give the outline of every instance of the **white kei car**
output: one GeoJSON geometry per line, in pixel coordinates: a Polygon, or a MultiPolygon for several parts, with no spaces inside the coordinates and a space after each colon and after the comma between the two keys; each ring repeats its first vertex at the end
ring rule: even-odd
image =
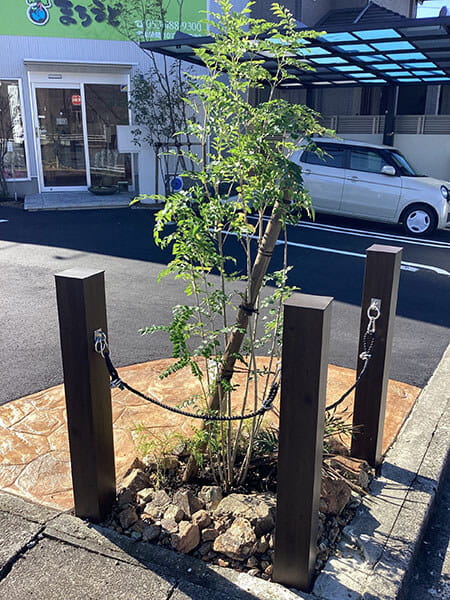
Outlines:
{"type": "Polygon", "coordinates": [[[421,236],[432,233],[436,228],[442,229],[450,225],[450,183],[418,174],[403,155],[396,149],[390,146],[374,145],[363,142],[323,138],[313,140],[323,152],[321,156],[310,150],[302,149],[294,153],[291,159],[302,168],[305,187],[310,192],[314,209],[319,213],[325,213],[389,223],[401,223],[407,233],[421,236]]]}

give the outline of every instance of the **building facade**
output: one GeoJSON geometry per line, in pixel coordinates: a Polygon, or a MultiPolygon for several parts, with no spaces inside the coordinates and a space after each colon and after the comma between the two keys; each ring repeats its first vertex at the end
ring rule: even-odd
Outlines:
{"type": "MultiPolygon", "coordinates": [[[[3,0],[0,9],[0,136],[4,141],[3,166],[10,194],[21,197],[27,194],[43,192],[86,190],[91,186],[118,184],[122,189],[150,193],[154,192],[154,150],[148,146],[133,144],[132,116],[129,110],[129,94],[133,76],[148,71],[150,58],[137,44],[126,39],[126,32],[116,3],[108,0],[3,0]]],[[[168,37],[180,28],[187,33],[198,35],[204,31],[202,10],[208,9],[207,1],[186,0],[183,21],[180,26],[175,1],[167,14],[168,37]]],[[[146,36],[151,38],[160,36],[161,23],[149,21],[145,25],[133,17],[134,28],[147,27],[146,36]]]]}
{"type": "MultiPolygon", "coordinates": [[[[134,74],[147,72],[150,57],[135,43],[127,41],[116,3],[107,0],[3,0],[0,11],[0,137],[6,141],[0,151],[10,194],[22,197],[27,194],[57,191],[87,190],[91,186],[115,184],[134,193],[153,193],[164,186],[153,148],[133,143],[133,116],[128,108],[130,89],[134,74]]],[[[394,143],[428,175],[449,179],[450,158],[450,85],[429,85],[396,89],[394,143]]],[[[386,99],[384,86],[280,91],[289,101],[306,103],[322,114],[324,123],[337,131],[339,136],[379,143],[383,140],[386,99]]],[[[356,20],[384,19],[388,23],[391,18],[414,17],[417,0],[344,0],[285,0],[284,4],[293,12],[299,22],[320,31],[340,21],[343,29],[356,20]]],[[[177,2],[169,2],[168,27],[164,37],[171,37],[179,29],[192,35],[204,35],[203,10],[216,10],[214,0],[185,0],[182,22],[175,10],[177,2]]],[[[161,35],[160,24],[151,20],[145,23],[131,16],[135,31],[151,39],[161,35]]],[[[253,7],[254,16],[270,18],[270,3],[259,1],[253,7]]],[[[246,4],[245,0],[234,0],[237,11],[246,4]]]]}

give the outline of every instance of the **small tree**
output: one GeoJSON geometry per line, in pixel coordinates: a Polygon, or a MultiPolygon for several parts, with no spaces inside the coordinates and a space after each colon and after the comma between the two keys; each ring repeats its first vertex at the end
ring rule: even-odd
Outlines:
{"type": "MultiPolygon", "coordinates": [[[[178,173],[189,168],[193,169],[193,164],[190,160],[186,162],[186,156],[177,150],[183,145],[191,149],[189,136],[185,133],[184,137],[177,135],[180,131],[187,132],[188,106],[184,100],[189,89],[188,76],[182,66],[182,61],[169,59],[165,56],[157,56],[150,50],[148,71],[133,76],[130,94],[130,107],[133,113],[135,126],[133,132],[137,144],[147,144],[155,150],[155,160],[162,161],[164,175],[166,179],[170,172],[178,173]]],[[[168,33],[167,17],[169,0],[141,0],[125,4],[120,3],[118,30],[125,36],[134,42],[150,41],[156,38],[165,39],[168,33]]],[[[184,0],[176,0],[178,31],[182,26],[184,0]]],[[[170,35],[174,33],[172,25],[170,35]]]]}
{"type": "MultiPolygon", "coordinates": [[[[286,224],[297,222],[302,212],[311,213],[310,197],[303,185],[301,170],[288,159],[300,142],[309,143],[312,135],[330,133],[317,123],[317,113],[302,105],[293,105],[275,97],[275,89],[290,77],[289,68],[299,67],[299,56],[304,52],[305,40],[319,34],[297,31],[295,18],[277,3],[272,6],[276,24],[251,17],[251,2],[239,13],[233,12],[230,0],[217,0],[220,11],[211,15],[210,23],[214,42],[195,51],[207,68],[207,74],[192,76],[188,102],[197,119],[188,122],[186,134],[196,137],[202,144],[202,159],[185,151],[186,157],[196,162],[196,172],[188,174],[198,182],[191,189],[160,198],[166,205],[156,216],[155,239],[161,247],[171,246],[173,258],[162,275],[171,274],[186,282],[186,293],[193,303],[174,307],[171,325],[145,328],[144,333],[163,330],[168,332],[173,343],[175,362],[165,375],[189,365],[202,384],[203,410],[227,415],[231,413],[234,371],[239,368],[247,373],[246,392],[254,382],[253,405],[257,407],[273,376],[281,342],[281,307],[292,290],[287,284],[288,271],[286,245],[279,270],[267,273],[272,255],[282,233],[286,242],[286,224]],[[267,100],[255,106],[249,101],[254,89],[266,89],[267,100]],[[268,368],[260,370],[255,355],[263,350],[271,356],[268,368]],[[265,56],[274,67],[270,72],[265,69],[265,56]],[[238,241],[243,260],[237,257],[238,241]],[[266,382],[260,385],[260,375],[266,376],[266,382]]],[[[212,470],[226,489],[245,480],[255,437],[262,423],[258,417],[246,428],[210,424],[199,433],[200,446],[210,457],[212,470]],[[243,459],[238,454],[244,445],[243,459]]],[[[188,480],[196,467],[192,457],[184,477],[188,480]]],[[[251,401],[246,393],[241,411],[246,412],[251,401]]]]}

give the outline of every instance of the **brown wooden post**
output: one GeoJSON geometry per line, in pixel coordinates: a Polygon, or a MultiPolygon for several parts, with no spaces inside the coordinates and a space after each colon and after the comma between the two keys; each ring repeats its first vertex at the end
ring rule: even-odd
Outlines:
{"type": "Polygon", "coordinates": [[[284,313],[278,468],[277,506],[273,579],[277,582],[307,591],[311,584],[317,550],[318,519],[323,451],[323,437],[332,298],[297,294],[284,305],[284,313]]]}
{"type": "MultiPolygon", "coordinates": [[[[375,466],[381,462],[386,399],[392,343],[393,329],[397,300],[402,254],[402,248],[375,244],[367,249],[360,327],[360,338],[358,356],[363,352],[363,339],[369,320],[367,312],[373,298],[380,301],[380,316],[375,325],[375,340],[371,358],[364,375],[355,392],[353,422],[354,432],[351,445],[351,456],[367,460],[370,465],[375,466]]],[[[361,371],[364,362],[358,357],[357,377],[361,371]]]]}
{"type": "Polygon", "coordinates": [[[110,511],[116,493],[111,400],[108,373],[103,359],[94,349],[94,330],[100,328],[107,334],[106,304],[103,271],[80,269],[71,269],[55,275],[63,368],[75,509],[77,517],[98,521],[102,520],[110,511]]]}

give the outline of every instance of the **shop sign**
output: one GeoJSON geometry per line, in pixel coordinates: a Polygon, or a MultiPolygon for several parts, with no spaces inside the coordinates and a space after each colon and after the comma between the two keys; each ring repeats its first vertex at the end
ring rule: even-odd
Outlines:
{"type": "Polygon", "coordinates": [[[72,105],[77,106],[81,106],[81,96],[77,94],[75,94],[71,96],[71,99],[72,105]]]}
{"type": "MultiPolygon", "coordinates": [[[[0,35],[12,35],[67,38],[116,40],[129,39],[125,31],[131,32],[136,42],[142,40],[144,30],[146,39],[161,39],[161,23],[148,12],[145,27],[138,8],[139,3],[136,4],[131,0],[42,0],[0,0],[0,35]]],[[[168,0],[165,27],[165,38],[171,38],[177,30],[194,35],[202,35],[206,33],[205,25],[201,22],[206,8],[206,0],[184,0],[182,7],[182,23],[179,18],[179,2],[175,0],[168,0]]]]}

